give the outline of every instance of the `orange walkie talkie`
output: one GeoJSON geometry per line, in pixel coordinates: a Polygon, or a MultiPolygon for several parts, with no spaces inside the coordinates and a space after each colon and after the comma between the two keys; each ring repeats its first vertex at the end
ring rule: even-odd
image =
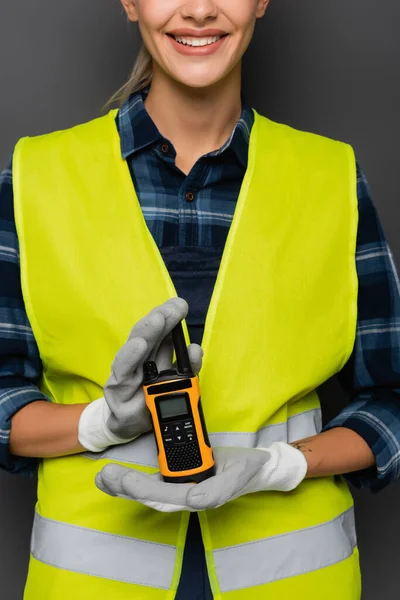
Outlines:
{"type": "Polygon", "coordinates": [[[156,363],[152,361],[145,362],[143,369],[144,374],[143,385],[146,403],[151,414],[157,447],[160,472],[165,482],[174,482],[178,483],[191,482],[199,483],[215,474],[214,460],[201,405],[199,382],[198,377],[192,372],[181,322],[172,330],[172,336],[176,357],[176,368],[158,372],[156,363]]]}

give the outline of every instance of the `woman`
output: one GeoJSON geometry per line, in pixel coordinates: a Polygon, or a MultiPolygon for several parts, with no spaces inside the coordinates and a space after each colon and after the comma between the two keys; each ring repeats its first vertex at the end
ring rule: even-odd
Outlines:
{"type": "Polygon", "coordinates": [[[382,324],[397,318],[399,302],[395,270],[363,177],[350,146],[271,122],[250,108],[241,94],[241,59],[270,0],[121,0],[130,21],[138,21],[144,43],[131,79],[122,91],[121,110],[67,131],[19,141],[14,152],[11,172],[4,179],[2,194],[9,216],[5,241],[15,244],[14,276],[6,282],[11,331],[27,332],[22,342],[15,339],[14,370],[10,372],[11,356],[3,356],[4,423],[3,466],[12,472],[29,468],[33,457],[40,459],[37,509],[33,530],[30,567],[25,594],[27,600],[97,599],[292,598],[357,600],[361,594],[352,498],[341,474],[352,473],[353,480],[379,490],[398,474],[393,441],[399,416],[396,398],[400,370],[397,355],[387,367],[388,350],[396,350],[397,338],[384,345],[382,324]],[[185,316],[192,343],[189,347],[193,369],[200,372],[202,399],[217,466],[217,475],[198,485],[164,483],[157,473],[157,458],[142,390],[143,362],[151,357],[160,368],[171,367],[170,331],[185,316]],[[317,387],[336,372],[353,397],[351,405],[322,431],[317,387]],[[367,267],[377,245],[383,250],[372,282],[367,267]],[[368,348],[360,343],[360,335],[368,335],[368,348]]]}

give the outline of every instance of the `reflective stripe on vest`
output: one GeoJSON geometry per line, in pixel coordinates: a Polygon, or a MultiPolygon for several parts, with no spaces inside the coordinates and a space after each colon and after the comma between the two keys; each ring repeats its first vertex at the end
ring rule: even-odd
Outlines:
{"type": "Polygon", "coordinates": [[[34,520],[31,545],[31,554],[39,561],[65,570],[137,584],[165,589],[169,589],[174,571],[176,555],[176,548],[170,545],[155,543],[83,528],[43,518],[36,512],[34,520]]]}
{"type": "MultiPolygon", "coordinates": [[[[174,569],[176,549],[172,546],[152,543],[126,537],[112,535],[46,519],[36,514],[34,522],[31,552],[37,560],[62,569],[99,577],[103,577],[140,585],[169,589],[174,569]]],[[[286,534],[241,545],[214,550],[214,560],[221,591],[226,592],[264,584],[329,566],[350,557],[356,545],[353,508],[332,520],[311,528],[290,532],[286,534]],[[259,572],[259,555],[264,556],[268,567],[259,572]]]]}
{"type": "MultiPolygon", "coordinates": [[[[230,446],[252,448],[260,447],[265,448],[275,441],[281,441],[290,442],[302,439],[320,433],[322,426],[321,409],[315,409],[289,417],[287,422],[267,426],[255,433],[249,432],[226,432],[210,433],[210,442],[213,447],[222,446],[230,446]]],[[[129,443],[111,447],[100,453],[85,452],[84,456],[93,459],[106,459],[144,466],[158,468],[157,454],[153,434],[143,435],[129,443]]]]}
{"type": "Polygon", "coordinates": [[[333,520],[305,530],[301,530],[263,540],[259,540],[239,546],[214,550],[214,556],[215,566],[221,591],[226,592],[259,585],[270,583],[278,579],[282,579],[302,574],[334,564],[346,559],[351,555],[356,545],[356,539],[354,519],[354,510],[350,509],[333,520]],[[260,572],[258,556],[265,556],[265,562],[269,566],[260,572]]]}

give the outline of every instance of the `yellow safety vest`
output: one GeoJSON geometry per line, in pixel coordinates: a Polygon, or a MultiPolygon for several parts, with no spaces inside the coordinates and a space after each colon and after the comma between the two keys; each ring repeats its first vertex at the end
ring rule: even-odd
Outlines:
{"type": "MultiPolygon", "coordinates": [[[[272,122],[255,112],[249,147],[249,159],[206,320],[203,344],[204,362],[200,378],[203,406],[213,445],[265,447],[275,440],[290,441],[318,433],[322,426],[317,387],[343,367],[351,353],[355,338],[357,298],[355,251],[358,218],[355,163],[352,149],[347,145],[272,122]]],[[[122,160],[114,110],[106,116],[68,130],[19,141],[14,154],[15,211],[20,248],[24,301],[44,366],[42,389],[56,404],[86,403],[101,396],[112,362],[134,323],[176,291],[143,217],[126,161],[122,160]]],[[[164,514],[127,499],[110,497],[95,488],[95,475],[111,460],[152,474],[158,467],[152,433],[129,444],[113,447],[105,452],[42,460],[39,474],[38,495],[25,600],[173,600],[178,586],[189,513],[164,514]]],[[[220,508],[199,513],[213,595],[218,600],[359,600],[360,579],[351,494],[342,478],[329,477],[306,480],[291,493],[265,492],[246,495],[220,508]]]]}

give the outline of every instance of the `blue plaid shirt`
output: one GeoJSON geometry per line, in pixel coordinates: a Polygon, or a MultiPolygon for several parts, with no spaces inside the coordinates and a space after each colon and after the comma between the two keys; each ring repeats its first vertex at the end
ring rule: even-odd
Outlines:
{"type": "MultiPolygon", "coordinates": [[[[242,97],[242,114],[227,142],[220,149],[200,157],[187,176],[175,164],[175,150],[171,142],[163,137],[147,112],[143,102],[148,89],[132,96],[117,114],[117,124],[120,135],[122,156],[127,160],[146,222],[165,259],[178,292],[187,298],[192,309],[187,321],[194,338],[200,339],[210,296],[247,163],[248,144],[254,116],[250,107],[242,97]],[[199,277],[204,277],[203,284],[190,287],[176,265],[180,254],[184,255],[184,263],[191,272],[206,258],[210,267],[206,274],[200,270],[199,277]]],[[[365,177],[357,165],[358,181],[359,223],[356,259],[359,285],[357,334],[353,354],[338,376],[340,382],[351,398],[349,404],[325,429],[337,426],[349,427],[363,437],[376,456],[377,467],[347,476],[357,486],[366,485],[375,492],[400,476],[400,287],[393,259],[371,198],[365,177]]],[[[4,470],[32,475],[36,470],[38,460],[12,456],[8,450],[11,416],[28,403],[39,399],[47,400],[37,387],[43,369],[38,350],[25,310],[20,281],[19,247],[14,218],[11,164],[3,173],[0,180],[0,279],[2,283],[0,306],[0,465],[4,470]]]]}

